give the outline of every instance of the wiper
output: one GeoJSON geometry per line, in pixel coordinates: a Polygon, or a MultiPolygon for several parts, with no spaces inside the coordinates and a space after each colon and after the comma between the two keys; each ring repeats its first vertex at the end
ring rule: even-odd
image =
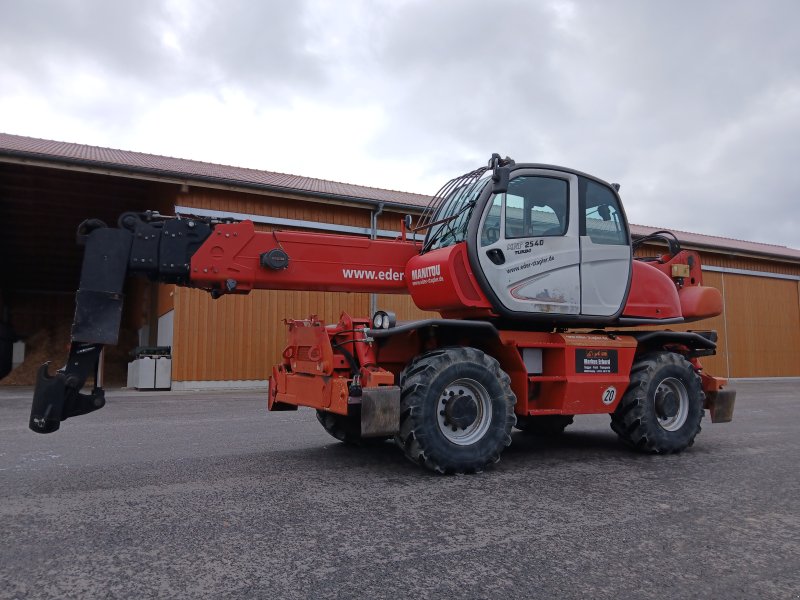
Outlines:
{"type": "Polygon", "coordinates": [[[423,247],[422,251],[423,253],[430,249],[431,246],[440,239],[439,235],[446,226],[448,226],[448,233],[454,233],[453,227],[449,224],[466,212],[467,210],[471,210],[475,205],[475,199],[466,203],[459,211],[452,215],[443,219],[427,224],[429,228],[436,225],[440,226],[428,236],[428,242],[423,247]]]}

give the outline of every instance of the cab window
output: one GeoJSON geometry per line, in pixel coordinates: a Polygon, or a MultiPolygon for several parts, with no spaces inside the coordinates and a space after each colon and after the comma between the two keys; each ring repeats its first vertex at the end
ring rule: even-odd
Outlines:
{"type": "Polygon", "coordinates": [[[586,195],[584,217],[585,234],[596,244],[619,245],[628,245],[628,235],[622,219],[616,195],[607,187],[589,180],[586,184],[586,195]]]}
{"type": "Polygon", "coordinates": [[[504,194],[494,196],[492,203],[485,219],[481,234],[481,246],[486,246],[492,244],[499,240],[501,228],[502,203],[504,194]]]}
{"type": "Polygon", "coordinates": [[[564,235],[567,230],[568,198],[568,182],[563,179],[533,176],[521,176],[510,181],[505,201],[505,238],[512,238],[558,236],[564,235]]]}

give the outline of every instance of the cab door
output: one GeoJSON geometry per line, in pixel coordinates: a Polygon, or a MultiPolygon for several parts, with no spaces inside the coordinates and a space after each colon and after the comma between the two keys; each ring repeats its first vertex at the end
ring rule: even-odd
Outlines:
{"type": "Polygon", "coordinates": [[[632,258],[632,253],[626,221],[616,194],[608,187],[592,180],[581,178],[580,184],[581,192],[581,232],[580,241],[582,266],[581,271],[581,313],[588,316],[613,316],[621,309],[628,289],[632,258]]]}
{"type": "Polygon", "coordinates": [[[527,169],[514,174],[506,193],[496,194],[490,199],[479,227],[478,260],[489,285],[501,304],[509,311],[535,313],[579,314],[581,301],[578,179],[577,175],[542,169],[527,169]]]}

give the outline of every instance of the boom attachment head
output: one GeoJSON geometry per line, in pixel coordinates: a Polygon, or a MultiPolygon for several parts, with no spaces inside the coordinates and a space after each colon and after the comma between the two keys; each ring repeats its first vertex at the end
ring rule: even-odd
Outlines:
{"type": "Polygon", "coordinates": [[[52,376],[48,374],[49,361],[42,365],[37,374],[29,426],[36,433],[50,433],[59,429],[60,422],[70,417],[86,414],[103,407],[105,403],[104,391],[102,387],[102,345],[77,343],[73,342],[67,365],[52,376]],[[90,394],[79,393],[89,375],[95,378],[95,384],[90,394]]]}
{"type": "Polygon", "coordinates": [[[30,429],[39,433],[50,433],[57,430],[62,420],[99,409],[106,403],[102,386],[102,345],[117,343],[122,314],[123,295],[122,290],[127,272],[133,236],[129,230],[108,228],[100,224],[84,232],[86,245],[79,289],[76,295],[76,309],[71,335],[72,341],[66,365],[53,376],[48,375],[48,362],[38,370],[29,424],[30,429]],[[94,377],[94,388],[90,394],[80,394],[81,389],[89,377],[94,377]]]}
{"type": "Polygon", "coordinates": [[[42,365],[37,374],[29,426],[36,433],[49,433],[57,430],[63,420],[99,409],[105,404],[102,380],[103,346],[117,344],[122,316],[124,283],[128,274],[140,274],[157,281],[185,284],[189,279],[189,265],[193,252],[210,236],[211,224],[195,219],[166,219],[155,213],[124,213],[119,221],[119,228],[109,228],[101,221],[95,219],[84,221],[79,227],[77,237],[85,246],[79,290],[76,295],[76,309],[71,334],[71,345],[67,363],[52,376],[48,372],[49,362],[42,365]],[[87,394],[80,392],[88,379],[94,379],[94,388],[87,394]]]}

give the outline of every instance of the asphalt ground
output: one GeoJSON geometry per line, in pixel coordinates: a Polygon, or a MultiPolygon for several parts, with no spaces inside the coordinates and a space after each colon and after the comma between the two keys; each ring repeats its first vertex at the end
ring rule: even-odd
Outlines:
{"type": "Polygon", "coordinates": [[[713,425],[707,419],[694,447],[677,456],[641,456],[621,447],[604,416],[580,417],[558,440],[540,440],[518,431],[497,467],[475,476],[436,476],[410,463],[390,442],[375,448],[350,448],[332,439],[318,425],[312,411],[266,413],[264,396],[258,393],[110,393],[107,407],[95,413],[63,422],[60,432],[42,436],[26,430],[30,390],[0,390],[0,598],[228,597],[247,598],[800,598],[800,381],[737,382],[738,396],[734,423],[713,425]]]}

